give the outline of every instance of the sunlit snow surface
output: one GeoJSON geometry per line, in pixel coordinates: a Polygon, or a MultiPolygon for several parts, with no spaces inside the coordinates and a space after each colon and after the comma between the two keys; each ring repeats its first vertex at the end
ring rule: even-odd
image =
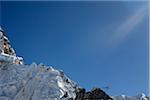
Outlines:
{"type": "Polygon", "coordinates": [[[33,65],[17,65],[14,64],[10,65],[0,66],[0,100],[67,100],[70,98],[75,98],[75,90],[77,87],[77,85],[66,77],[63,73],[64,72],[56,70],[51,67],[47,67],[41,64],[42,65],[31,64],[33,65]]]}
{"type": "Polygon", "coordinates": [[[143,93],[136,96],[124,96],[126,95],[115,96],[114,95],[113,100],[150,100],[150,97],[148,97],[144,94],[143,93]]]}

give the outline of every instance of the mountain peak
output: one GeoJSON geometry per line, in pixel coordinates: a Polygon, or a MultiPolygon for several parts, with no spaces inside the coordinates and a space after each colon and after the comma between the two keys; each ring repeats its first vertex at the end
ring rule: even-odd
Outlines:
{"type": "Polygon", "coordinates": [[[130,96],[122,95],[116,96],[112,96],[113,100],[150,100],[150,97],[146,96],[144,93],[140,93],[142,94],[139,94],[135,96],[130,96]]]}
{"type": "Polygon", "coordinates": [[[15,50],[13,49],[9,40],[6,35],[6,34],[2,28],[0,26],[0,59],[1,63],[6,62],[20,64],[24,63],[23,62],[23,58],[21,57],[16,56],[15,50]]]}

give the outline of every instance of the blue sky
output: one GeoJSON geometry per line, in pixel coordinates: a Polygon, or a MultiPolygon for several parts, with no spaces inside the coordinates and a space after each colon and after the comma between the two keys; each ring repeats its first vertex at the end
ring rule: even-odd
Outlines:
{"type": "Polygon", "coordinates": [[[84,87],[89,90],[94,87],[101,87],[110,86],[111,88],[105,91],[112,95],[118,95],[122,94],[131,95],[135,95],[142,92],[148,94],[148,75],[149,77],[148,68],[148,34],[149,30],[148,7],[148,2],[120,2],[122,1],[115,2],[104,2],[100,1],[90,2],[91,1],[85,2],[54,2],[50,1],[44,2],[8,2],[1,1],[1,25],[6,32],[10,40],[18,55],[22,55],[26,64],[31,64],[32,62],[41,63],[52,66],[58,69],[62,69],[71,79],[77,82],[80,86],[84,87]]]}

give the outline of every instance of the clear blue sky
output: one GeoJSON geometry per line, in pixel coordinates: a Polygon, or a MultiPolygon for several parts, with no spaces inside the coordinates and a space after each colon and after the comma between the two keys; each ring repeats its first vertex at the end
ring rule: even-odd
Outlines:
{"type": "Polygon", "coordinates": [[[87,89],[91,89],[93,87],[104,87],[110,84],[111,88],[109,90],[105,90],[110,94],[115,95],[123,94],[130,95],[135,95],[142,92],[148,94],[148,31],[149,27],[148,10],[148,2],[97,2],[44,2],[10,2],[1,2],[1,25],[6,31],[9,38],[18,55],[23,56],[26,64],[30,64],[33,62],[39,63],[41,62],[47,65],[51,65],[55,68],[64,70],[64,71],[71,79],[75,81],[81,86],[87,89]]]}

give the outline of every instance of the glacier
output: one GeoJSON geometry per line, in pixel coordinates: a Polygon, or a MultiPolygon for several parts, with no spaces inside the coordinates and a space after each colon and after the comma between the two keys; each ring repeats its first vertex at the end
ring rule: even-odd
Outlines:
{"type": "Polygon", "coordinates": [[[62,71],[60,71],[56,70],[51,67],[48,67],[41,64],[37,65],[34,63],[30,65],[19,65],[13,64],[1,67],[0,70],[0,100],[68,100],[72,98],[73,100],[75,97],[75,91],[78,87],[79,88],[77,84],[72,81],[65,76],[62,71]]]}

